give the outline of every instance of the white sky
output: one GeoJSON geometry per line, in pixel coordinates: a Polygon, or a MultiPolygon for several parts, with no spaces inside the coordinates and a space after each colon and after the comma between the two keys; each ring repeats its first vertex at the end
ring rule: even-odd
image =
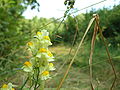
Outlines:
{"type": "MultiPolygon", "coordinates": [[[[53,18],[58,18],[64,15],[65,9],[66,11],[66,6],[64,4],[64,0],[37,0],[40,4],[40,11],[39,13],[36,9],[32,10],[31,10],[29,6],[28,8],[23,14],[24,17],[25,15],[25,18],[30,19],[34,17],[35,16],[48,18],[55,17],[53,18]]],[[[83,10],[77,13],[81,13],[87,11],[85,10],[90,10],[92,8],[98,9],[103,7],[107,7],[112,6],[115,4],[120,4],[120,0],[108,0],[106,1],[101,3],[94,6],[93,6],[90,8],[83,10]]],[[[102,1],[103,0],[76,0],[74,7],[74,8],[81,9],[95,3],[102,1]]]]}

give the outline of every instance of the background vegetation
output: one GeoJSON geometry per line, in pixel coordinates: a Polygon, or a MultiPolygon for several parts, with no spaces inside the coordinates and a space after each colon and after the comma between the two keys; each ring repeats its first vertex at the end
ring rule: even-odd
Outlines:
{"type": "MultiPolygon", "coordinates": [[[[113,63],[114,63],[118,78],[117,79],[114,90],[119,90],[120,88],[120,77],[120,64],[119,66],[120,60],[120,9],[120,5],[114,6],[112,9],[106,8],[101,9],[96,11],[94,9],[89,12],[83,13],[85,14],[80,14],[76,16],[68,15],[66,19],[60,25],[61,21],[54,18],[46,19],[48,18],[41,18],[35,17],[32,19],[25,19],[22,15],[22,13],[26,10],[27,6],[31,5],[31,9],[38,8],[39,5],[36,0],[0,0],[0,13],[1,11],[0,18],[0,85],[1,85],[6,82],[12,82],[17,85],[21,85],[25,78],[25,76],[20,70],[21,67],[24,62],[28,59],[29,59],[29,55],[26,51],[26,44],[36,32],[42,30],[42,29],[46,29],[50,32],[50,36],[53,43],[53,46],[49,48],[53,51],[53,52],[56,58],[56,70],[53,74],[53,76],[56,75],[56,77],[55,77],[51,80],[46,81],[47,85],[46,84],[46,88],[53,88],[57,87],[70,61],[68,57],[71,59],[81,38],[84,33],[91,18],[94,13],[98,13],[100,17],[100,25],[102,29],[102,32],[108,44],[111,55],[113,59],[113,63]],[[69,55],[69,51],[71,47],[73,47],[72,51],[69,55]],[[60,67],[64,64],[62,63],[66,62],[62,69],[60,67]],[[73,41],[76,34],[74,45],[73,41]],[[53,22],[47,25],[46,24],[50,22],[53,22]],[[72,46],[73,43],[74,46],[72,46]]],[[[90,52],[90,44],[92,36],[93,31],[93,27],[92,26],[87,36],[81,49],[74,62],[65,82],[63,86],[63,88],[67,88],[71,87],[71,90],[89,90],[90,87],[89,82],[89,73],[88,60],[90,52]]],[[[94,83],[98,89],[95,90],[108,90],[114,78],[114,76],[111,67],[108,62],[106,52],[103,44],[99,37],[99,33],[97,34],[97,38],[93,59],[93,75],[94,83]]]]}

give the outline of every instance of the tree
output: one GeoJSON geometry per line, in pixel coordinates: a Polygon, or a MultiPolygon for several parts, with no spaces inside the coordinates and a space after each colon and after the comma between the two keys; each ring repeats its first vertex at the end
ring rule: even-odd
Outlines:
{"type": "Polygon", "coordinates": [[[12,70],[10,69],[16,66],[16,65],[11,64],[18,59],[14,54],[16,54],[12,52],[15,52],[19,47],[25,43],[26,39],[24,35],[25,32],[26,34],[26,31],[21,29],[21,23],[23,22],[24,16],[23,18],[22,13],[26,10],[28,5],[32,6],[31,7],[31,9],[38,8],[39,5],[37,1],[35,0],[0,0],[0,14],[1,12],[0,17],[0,70],[1,74],[10,70],[12,70]]]}

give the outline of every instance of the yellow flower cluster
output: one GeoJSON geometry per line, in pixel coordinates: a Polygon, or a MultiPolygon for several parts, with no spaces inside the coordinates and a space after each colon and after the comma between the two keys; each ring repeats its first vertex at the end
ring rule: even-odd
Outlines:
{"type": "Polygon", "coordinates": [[[44,39],[49,40],[50,40],[49,36],[44,36],[44,39]]]}
{"type": "Polygon", "coordinates": [[[46,53],[48,51],[44,48],[40,48],[39,51],[40,53],[44,53],[42,52],[46,53]]]}
{"type": "Polygon", "coordinates": [[[13,83],[8,83],[8,86],[7,84],[3,84],[0,90],[16,90],[12,87],[15,86],[11,84],[13,83]]]}
{"type": "Polygon", "coordinates": [[[27,46],[32,46],[34,44],[31,42],[26,43],[29,45],[27,46]]]}
{"type": "Polygon", "coordinates": [[[37,32],[38,37],[39,35],[43,35],[42,34],[41,32],[37,32]]]}
{"type": "Polygon", "coordinates": [[[32,58],[28,61],[25,62],[23,67],[22,68],[24,71],[29,73],[35,76],[36,72],[36,67],[39,71],[39,79],[44,80],[48,79],[49,78],[50,78],[49,72],[55,70],[55,68],[52,62],[51,64],[51,61],[54,61],[54,57],[52,53],[49,51],[48,46],[51,45],[52,45],[52,44],[49,37],[49,32],[46,31],[48,30],[42,30],[41,32],[37,32],[37,34],[35,35],[33,40],[27,43],[28,48],[32,53],[33,54],[32,58]]]}
{"type": "Polygon", "coordinates": [[[28,61],[27,61],[23,64],[28,67],[32,66],[32,64],[28,61]]]}

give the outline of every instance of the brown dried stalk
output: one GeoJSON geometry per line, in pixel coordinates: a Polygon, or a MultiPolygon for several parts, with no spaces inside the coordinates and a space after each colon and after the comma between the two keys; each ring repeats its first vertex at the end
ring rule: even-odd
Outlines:
{"type": "Polygon", "coordinates": [[[87,33],[89,30],[95,19],[96,18],[92,18],[90,21],[88,26],[82,38],[76,51],[67,69],[62,80],[61,81],[57,89],[55,90],[60,90],[61,87],[66,77],[67,76],[71,66],[73,63],[78,52],[84,40],[86,35],[87,35],[87,33]]]}
{"type": "Polygon", "coordinates": [[[113,90],[113,88],[115,84],[117,77],[117,76],[114,65],[112,61],[112,59],[110,55],[110,53],[108,49],[108,47],[105,41],[104,37],[102,33],[102,31],[99,25],[99,16],[97,15],[95,20],[98,27],[99,33],[100,31],[101,38],[104,44],[106,51],[106,52],[108,56],[108,60],[111,66],[115,77],[111,87],[110,86],[110,90],[113,90]]]}
{"type": "MultiPolygon", "coordinates": [[[[95,22],[93,37],[92,35],[91,48],[90,54],[89,61],[90,75],[90,79],[91,89],[94,90],[92,79],[92,58],[95,44],[96,36],[98,29],[98,27],[96,23],[95,22]]],[[[95,13],[94,17],[96,18],[97,15],[95,13]]]]}

